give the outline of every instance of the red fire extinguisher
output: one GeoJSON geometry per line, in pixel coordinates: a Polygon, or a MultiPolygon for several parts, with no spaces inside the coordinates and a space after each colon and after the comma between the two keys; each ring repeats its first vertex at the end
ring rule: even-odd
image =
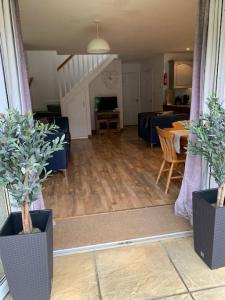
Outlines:
{"type": "Polygon", "coordinates": [[[164,73],[163,82],[164,86],[167,86],[167,73],[166,72],[164,73]]]}

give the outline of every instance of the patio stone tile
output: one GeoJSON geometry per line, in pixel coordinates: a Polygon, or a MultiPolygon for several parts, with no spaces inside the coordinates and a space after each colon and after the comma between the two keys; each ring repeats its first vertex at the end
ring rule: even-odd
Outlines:
{"type": "Polygon", "coordinates": [[[192,300],[191,296],[189,295],[191,294],[184,294],[182,295],[176,295],[174,296],[161,298],[160,300],[192,300]]]}
{"type": "Polygon", "coordinates": [[[153,299],[187,292],[185,287],[167,256],[166,252],[158,242],[147,246],[126,247],[97,252],[96,253],[96,260],[102,299],[107,300],[113,299],[114,300],[134,300],[153,299]]]}
{"type": "Polygon", "coordinates": [[[168,253],[173,263],[182,277],[189,290],[192,291],[220,286],[225,284],[225,268],[214,270],[210,270],[208,267],[199,257],[194,251],[193,242],[193,238],[183,238],[181,239],[166,241],[161,242],[164,247],[168,253]]]}
{"type": "Polygon", "coordinates": [[[193,296],[195,300],[224,300],[225,298],[225,287],[218,287],[220,288],[216,288],[208,290],[201,291],[192,293],[192,297],[193,296]]]}
{"type": "Polygon", "coordinates": [[[73,255],[58,257],[54,257],[54,273],[53,286],[51,296],[51,300],[60,300],[64,299],[69,300],[95,300],[99,299],[98,292],[98,288],[96,278],[95,266],[93,258],[93,254],[77,254],[73,255]]]}

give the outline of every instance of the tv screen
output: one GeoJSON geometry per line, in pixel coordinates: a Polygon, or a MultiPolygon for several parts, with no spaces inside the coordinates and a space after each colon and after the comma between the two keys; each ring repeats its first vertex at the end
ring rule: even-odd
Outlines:
{"type": "Polygon", "coordinates": [[[118,107],[117,102],[117,97],[115,96],[111,96],[113,97],[95,97],[95,110],[99,112],[100,111],[112,111],[118,107]]]}

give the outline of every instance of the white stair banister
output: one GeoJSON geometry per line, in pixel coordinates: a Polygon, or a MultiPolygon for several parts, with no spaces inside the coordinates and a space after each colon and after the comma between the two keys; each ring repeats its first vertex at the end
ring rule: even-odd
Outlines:
{"type": "Polygon", "coordinates": [[[115,59],[119,56],[114,54],[109,54],[99,55],[71,55],[57,68],[58,72],[58,80],[60,99],[62,114],[69,117],[71,135],[72,139],[75,138],[79,138],[88,137],[88,135],[91,135],[91,124],[89,90],[89,83],[98,75],[103,71],[105,67],[111,63],[115,59]],[[79,122],[83,121],[86,125],[86,130],[82,130],[81,126],[79,126],[79,122]]]}

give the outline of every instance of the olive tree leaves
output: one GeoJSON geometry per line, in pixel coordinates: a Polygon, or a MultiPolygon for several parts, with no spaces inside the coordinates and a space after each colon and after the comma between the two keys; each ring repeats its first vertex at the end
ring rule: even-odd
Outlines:
{"type": "Polygon", "coordinates": [[[188,147],[188,151],[195,155],[199,155],[203,157],[209,164],[211,171],[212,175],[219,186],[225,181],[225,110],[222,105],[219,99],[215,96],[208,97],[208,112],[201,115],[199,120],[191,122],[188,128],[193,135],[189,140],[188,147]]]}
{"type": "Polygon", "coordinates": [[[4,115],[0,115],[0,185],[6,186],[18,206],[21,206],[26,200],[29,205],[36,200],[37,195],[41,190],[41,185],[44,180],[46,180],[50,173],[46,171],[47,160],[51,157],[54,152],[63,149],[64,140],[65,136],[63,135],[60,139],[58,138],[50,142],[48,136],[56,131],[58,127],[54,124],[44,124],[39,121],[34,121],[32,113],[28,113],[21,115],[18,111],[10,110],[4,115]]]}

